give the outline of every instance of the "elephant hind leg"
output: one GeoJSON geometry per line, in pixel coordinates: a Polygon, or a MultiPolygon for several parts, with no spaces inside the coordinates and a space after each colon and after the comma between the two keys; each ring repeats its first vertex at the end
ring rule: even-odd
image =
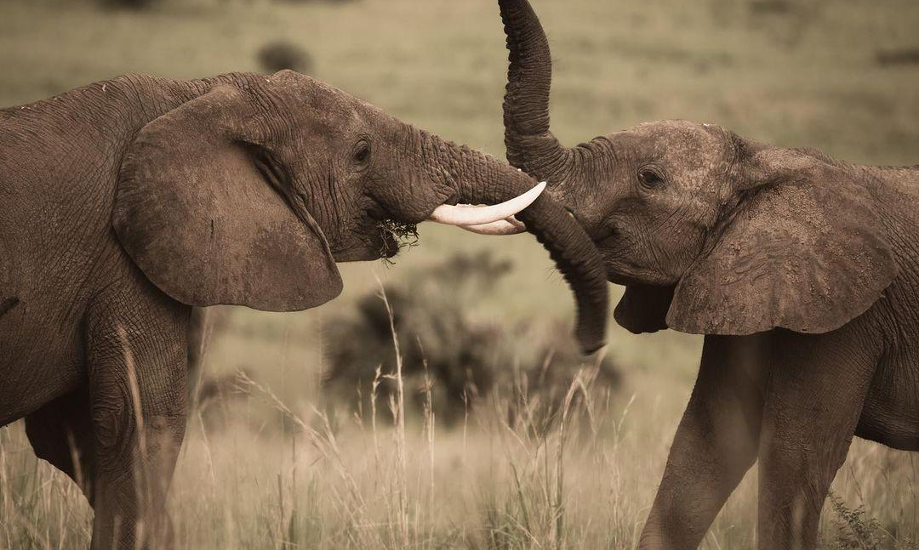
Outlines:
{"type": "Polygon", "coordinates": [[[813,550],[817,544],[819,516],[832,481],[846,457],[880,353],[870,340],[864,339],[857,324],[853,322],[834,332],[818,335],[808,335],[776,331],[770,381],[766,394],[759,451],[759,492],[758,539],[761,550],[813,550]]]}
{"type": "Polygon", "coordinates": [[[89,392],[85,386],[77,390],[59,397],[29,415],[25,419],[26,434],[35,453],[38,457],[47,461],[73,479],[81,489],[92,506],[93,502],[93,481],[95,472],[93,434],[89,410],[89,392]]]}

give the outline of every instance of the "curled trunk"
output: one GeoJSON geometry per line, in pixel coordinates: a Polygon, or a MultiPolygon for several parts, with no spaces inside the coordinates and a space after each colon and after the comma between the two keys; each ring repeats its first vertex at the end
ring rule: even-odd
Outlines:
{"type": "Polygon", "coordinates": [[[509,54],[508,80],[503,108],[507,156],[510,163],[552,186],[562,181],[573,160],[573,152],[562,146],[550,130],[549,100],[552,72],[551,55],[547,39],[539,20],[527,0],[498,0],[506,35],[509,54]]]}
{"type": "MultiPolygon", "coordinates": [[[[577,310],[575,334],[583,350],[588,354],[605,345],[606,325],[608,317],[608,292],[605,267],[602,257],[580,225],[560,204],[544,193],[516,216],[548,251],[575,295],[577,310]]],[[[434,157],[432,179],[455,190],[457,202],[473,204],[492,204],[508,200],[524,193],[536,185],[537,181],[523,172],[486,154],[422,133],[427,158],[434,157]]]]}

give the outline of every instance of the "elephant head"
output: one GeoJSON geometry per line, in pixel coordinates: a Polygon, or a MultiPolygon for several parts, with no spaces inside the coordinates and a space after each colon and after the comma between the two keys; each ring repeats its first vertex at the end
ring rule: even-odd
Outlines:
{"type": "Polygon", "coordinates": [[[136,134],[122,161],[112,223],[123,247],[148,278],[169,296],[188,305],[237,304],[270,311],[301,310],[319,305],[340,294],[342,283],[335,262],[387,258],[397,253],[399,235],[414,231],[414,225],[430,217],[458,224],[478,224],[509,216],[529,204],[518,216],[546,247],[575,292],[578,306],[577,336],[586,351],[603,346],[607,303],[603,261],[585,233],[551,198],[538,195],[533,178],[485,154],[449,142],[394,119],[369,104],[296,72],[284,71],[267,78],[255,75],[232,75],[202,82],[202,92],[147,124],[136,134]],[[455,203],[492,204],[510,200],[508,204],[481,209],[456,209],[455,203]]]}
{"type": "Polygon", "coordinates": [[[628,287],[614,314],[619,323],[633,332],[648,332],[668,327],[691,333],[716,334],[745,334],[782,327],[801,332],[823,332],[835,329],[861,313],[878,299],[897,274],[890,241],[874,195],[871,177],[813,151],[783,149],[748,140],[717,126],[679,121],[654,122],[598,137],[572,148],[562,146],[549,129],[551,55],[546,36],[528,0],[499,0],[511,60],[504,104],[505,140],[509,162],[548,184],[549,193],[574,214],[604,255],[609,280],[628,287]]]}

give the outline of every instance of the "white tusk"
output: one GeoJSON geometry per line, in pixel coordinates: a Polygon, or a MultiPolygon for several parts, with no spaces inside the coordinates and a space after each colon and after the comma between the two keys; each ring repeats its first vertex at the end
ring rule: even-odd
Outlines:
{"type": "Polygon", "coordinates": [[[460,228],[474,233],[486,235],[513,235],[525,232],[527,231],[523,223],[512,217],[506,219],[493,222],[487,224],[471,225],[465,225],[457,226],[460,228]]]}
{"type": "Polygon", "coordinates": [[[508,218],[524,209],[534,202],[545,188],[547,182],[541,182],[528,191],[510,200],[494,205],[469,207],[445,205],[441,205],[435,208],[428,219],[440,223],[451,225],[473,226],[487,224],[508,218]]]}

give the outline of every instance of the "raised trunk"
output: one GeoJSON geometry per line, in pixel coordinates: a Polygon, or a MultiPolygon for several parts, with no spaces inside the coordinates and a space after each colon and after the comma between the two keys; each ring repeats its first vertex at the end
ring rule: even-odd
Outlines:
{"type": "Polygon", "coordinates": [[[573,152],[562,146],[551,132],[549,125],[549,99],[552,71],[551,55],[546,36],[535,13],[527,0],[500,0],[499,4],[506,35],[509,54],[508,80],[503,108],[507,156],[510,163],[541,180],[545,180],[551,186],[563,180],[573,161],[573,152]]]}
{"type": "MultiPolygon", "coordinates": [[[[544,193],[529,207],[521,211],[517,216],[546,248],[575,295],[577,310],[575,335],[585,353],[593,352],[604,345],[608,315],[608,287],[603,259],[584,230],[565,209],[544,193]]],[[[435,161],[428,164],[429,174],[436,184],[455,189],[457,202],[473,204],[492,204],[508,200],[529,190],[538,182],[523,172],[486,154],[421,133],[421,140],[426,151],[424,157],[435,161]]]]}

